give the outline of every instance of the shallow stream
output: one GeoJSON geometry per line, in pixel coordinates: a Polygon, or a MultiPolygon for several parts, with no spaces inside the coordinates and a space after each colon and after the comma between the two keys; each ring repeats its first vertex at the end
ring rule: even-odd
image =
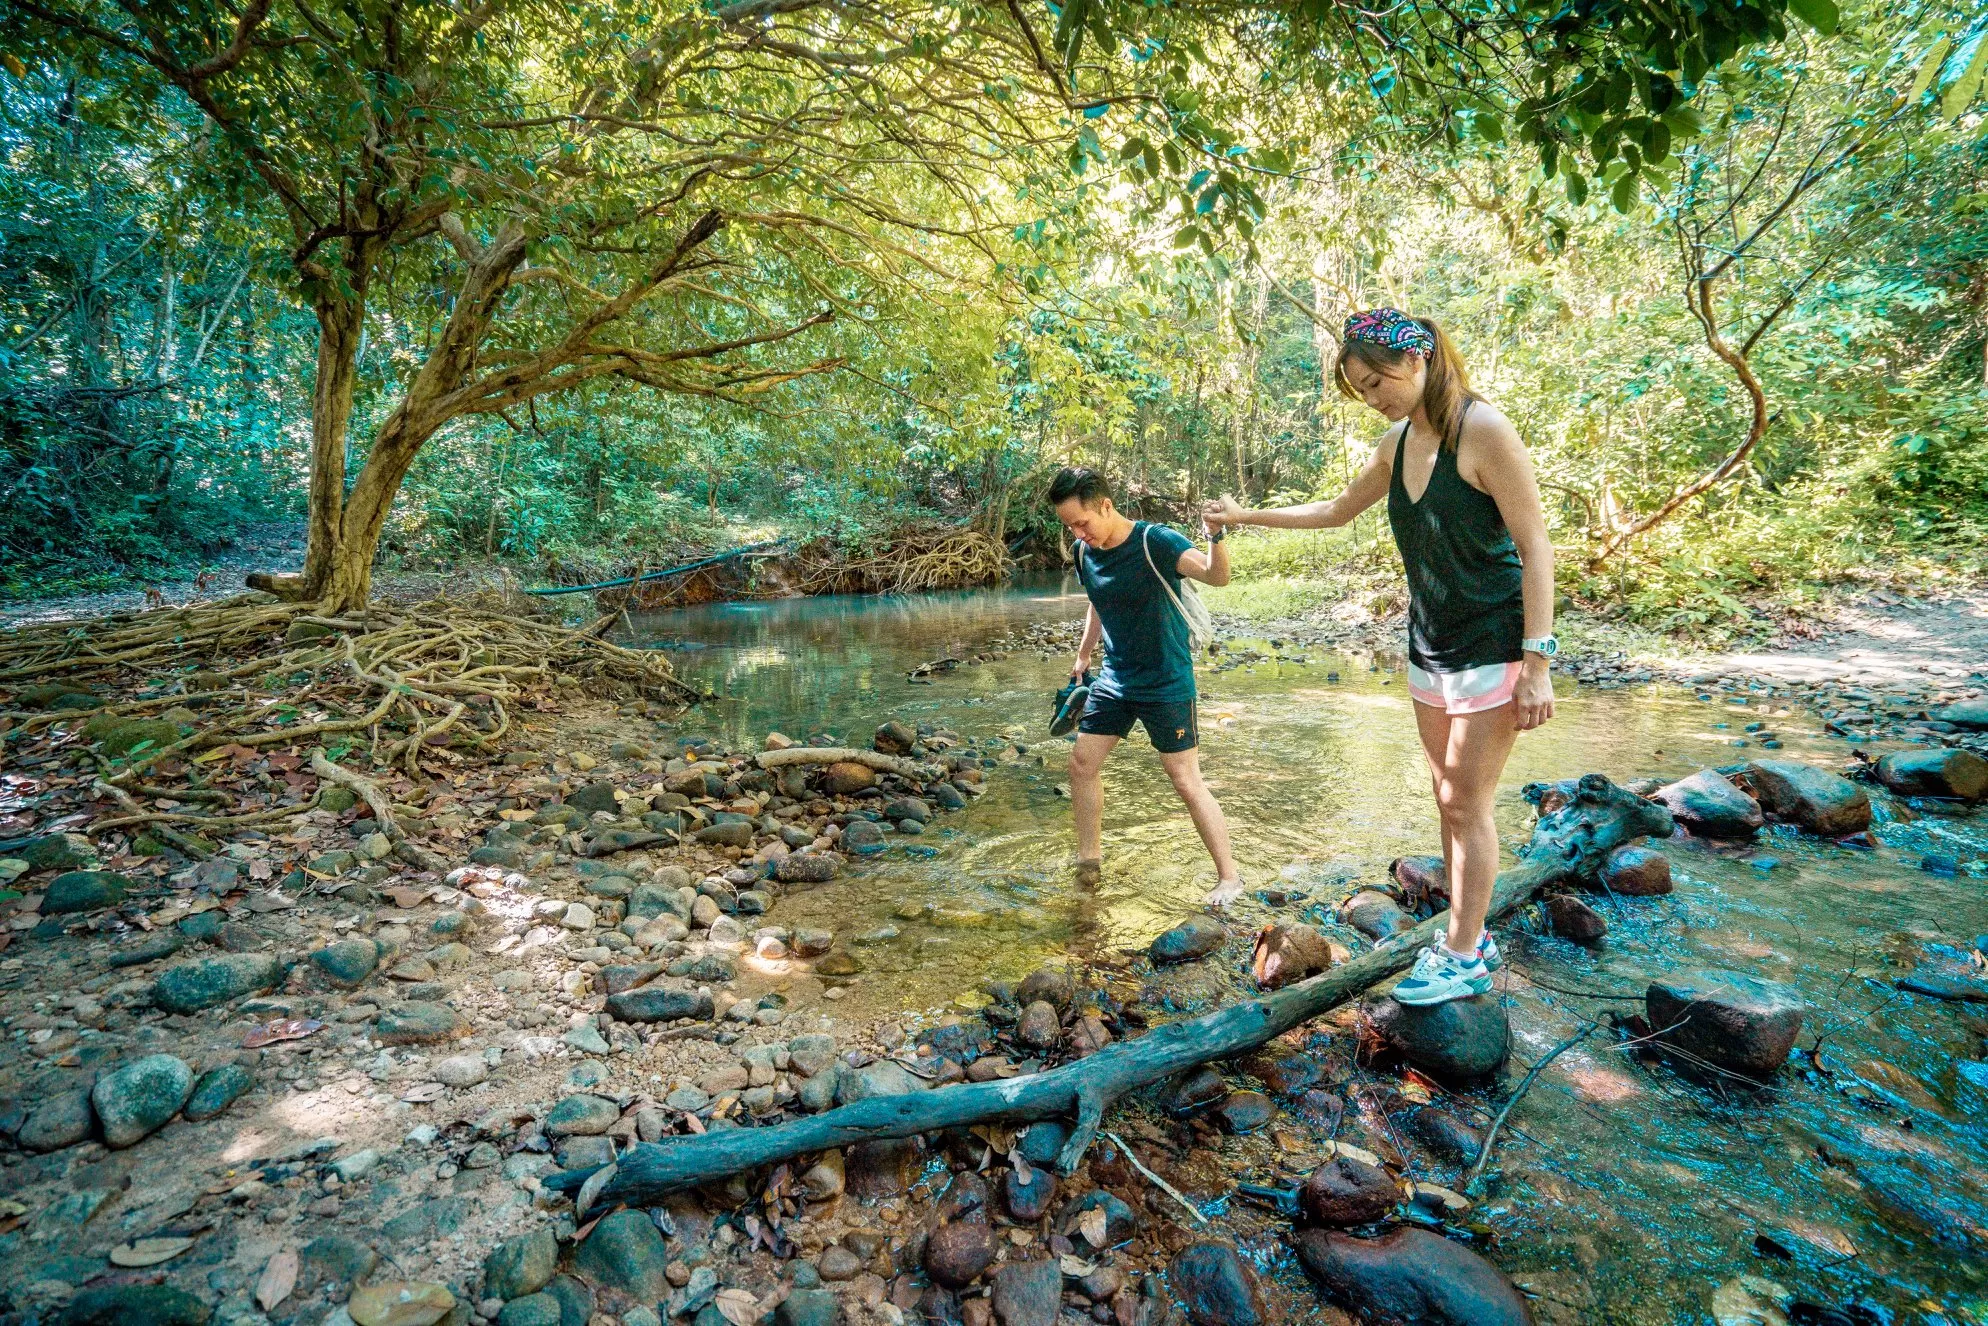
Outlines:
{"type": "MultiPolygon", "coordinates": [[[[1637,1012],[1649,977],[1679,970],[1726,967],[1792,984],[1811,1004],[1796,1061],[1776,1091],[1743,1099],[1688,1082],[1597,1035],[1559,1057],[1515,1111],[1501,1178],[1474,1214],[1494,1259],[1540,1299],[1542,1321],[1709,1322],[1714,1289],[1742,1273],[1766,1277],[1851,1316],[1804,1321],[1988,1322],[1988,1072],[1982,1061],[1987,1005],[1938,1002],[1895,991],[1890,981],[1942,942],[1964,949],[1988,926],[1988,879],[1922,872],[1924,854],[1988,859],[1988,810],[1965,816],[1880,798],[1876,851],[1856,851],[1771,830],[1745,850],[1681,843],[1671,853],[1677,892],[1663,898],[1595,900],[1612,930],[1596,950],[1528,932],[1525,918],[1503,930],[1516,1060],[1491,1104],[1537,1059],[1605,1008],[1637,1012]]],[[[746,748],[775,728],[799,739],[824,731],[860,745],[885,717],[1019,743],[1024,750],[987,775],[987,794],[831,885],[782,901],[779,920],[864,936],[865,982],[883,983],[904,1009],[938,1014],[991,979],[1014,979],[1051,960],[1138,947],[1191,911],[1213,877],[1192,827],[1143,736],[1127,741],[1106,767],[1105,883],[1093,893],[1074,887],[1064,743],[1046,738],[1048,707],[1069,660],[1025,650],[918,682],[906,675],[925,661],[983,653],[1004,631],[1079,617],[1084,601],[1072,581],[958,594],[717,604],[637,619],[643,637],[673,651],[681,673],[719,695],[685,725],[746,748]]],[[[1359,882],[1380,884],[1392,857],[1436,851],[1436,818],[1399,659],[1335,656],[1295,642],[1251,642],[1270,659],[1201,674],[1203,768],[1228,817],[1246,880],[1308,892],[1319,913],[1359,882]]],[[[1788,757],[1840,768],[1851,747],[1783,698],[1653,687],[1575,691],[1563,682],[1557,718],[1521,740],[1500,788],[1499,820],[1509,846],[1523,843],[1530,819],[1520,785],[1598,770],[1620,781],[1735,762],[1759,751],[1747,724],[1765,723],[1788,757]]]]}

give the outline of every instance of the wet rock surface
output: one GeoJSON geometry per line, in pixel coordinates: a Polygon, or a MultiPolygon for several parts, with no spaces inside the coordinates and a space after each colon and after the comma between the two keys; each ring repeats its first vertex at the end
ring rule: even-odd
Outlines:
{"type": "Polygon", "coordinates": [[[1426,1007],[1409,1007],[1385,997],[1370,1000],[1363,1006],[1372,1025],[1391,1049],[1410,1063],[1445,1081],[1466,1083],[1479,1080],[1498,1070],[1506,1061],[1510,1048],[1510,1028],[1506,1010],[1495,993],[1426,1007]]]}
{"type": "Polygon", "coordinates": [[[1722,970],[1710,970],[1653,981],[1646,994],[1647,1018],[1662,1042],[1718,1070],[1752,1080],[1770,1079],[1785,1063],[1804,1022],[1804,1004],[1790,987],[1744,973],[1722,970]]]}
{"type": "Polygon", "coordinates": [[[1301,1215],[1309,1223],[1322,1226],[1347,1227],[1369,1224],[1390,1214],[1403,1197],[1399,1186],[1385,1171],[1363,1161],[1342,1155],[1332,1158],[1312,1171],[1301,1188],[1299,1198],[1301,1215]]]}
{"type": "Polygon", "coordinates": [[[1644,846],[1629,845],[1615,848],[1608,856],[1599,875],[1599,882],[1607,891],[1626,897],[1656,896],[1670,893],[1673,889],[1670,862],[1663,853],[1644,846]]]}
{"type": "Polygon", "coordinates": [[[1149,948],[1149,954],[1154,964],[1172,964],[1199,960],[1219,949],[1226,941],[1226,933],[1219,924],[1207,918],[1197,917],[1188,920],[1156,937],[1149,948]]]}
{"type": "Polygon", "coordinates": [[[1679,824],[1699,837],[1721,839],[1750,839],[1764,822],[1760,804],[1718,772],[1708,768],[1656,790],[1652,798],[1665,805],[1679,824]]]}
{"type": "Polygon", "coordinates": [[[1329,1300],[1344,1305],[1372,1326],[1529,1326],[1535,1320],[1528,1305],[1507,1276],[1475,1252],[1423,1229],[1403,1228],[1370,1240],[1326,1230],[1302,1230],[1294,1238],[1301,1267],[1329,1300]]]}
{"type": "Polygon", "coordinates": [[[1184,1305],[1191,1326],[1267,1326],[1271,1320],[1263,1305],[1254,1275],[1232,1246],[1224,1242],[1206,1241],[1192,1244],[1177,1254],[1168,1266],[1168,1280],[1174,1296],[1184,1305]]]}
{"type": "Polygon", "coordinates": [[[1735,781],[1756,798],[1765,814],[1779,821],[1794,824],[1807,833],[1828,837],[1840,837],[1868,830],[1872,821],[1872,807],[1866,790],[1839,774],[1802,763],[1780,760],[1756,760],[1749,763],[1735,775],[1735,781]]]}

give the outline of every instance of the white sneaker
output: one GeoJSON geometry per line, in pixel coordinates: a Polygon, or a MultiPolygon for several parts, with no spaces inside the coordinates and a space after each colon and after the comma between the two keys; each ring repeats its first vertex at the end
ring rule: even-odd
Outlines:
{"type": "Polygon", "coordinates": [[[1439,942],[1430,945],[1421,951],[1409,975],[1394,987],[1392,997],[1399,1003],[1409,1006],[1430,1006],[1487,993],[1492,989],[1492,979],[1484,961],[1476,954],[1464,959],[1452,954],[1439,942]]]}
{"type": "Polygon", "coordinates": [[[1488,928],[1483,933],[1476,951],[1487,972],[1496,972],[1502,968],[1502,957],[1494,938],[1488,928]]]}

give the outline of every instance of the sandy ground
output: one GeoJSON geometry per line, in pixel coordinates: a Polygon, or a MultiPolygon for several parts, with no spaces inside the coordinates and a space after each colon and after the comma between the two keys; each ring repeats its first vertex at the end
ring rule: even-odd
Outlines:
{"type": "Polygon", "coordinates": [[[1931,600],[1908,601],[1877,593],[1839,612],[1837,631],[1820,639],[1770,651],[1676,656],[1651,660],[1676,671],[1734,672],[1797,683],[1838,681],[1886,685],[1988,680],[1988,589],[1931,600]]]}

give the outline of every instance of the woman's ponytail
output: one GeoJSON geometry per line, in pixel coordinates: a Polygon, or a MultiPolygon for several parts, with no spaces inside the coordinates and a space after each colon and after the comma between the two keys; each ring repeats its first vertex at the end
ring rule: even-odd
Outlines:
{"type": "Polygon", "coordinates": [[[1413,320],[1431,334],[1435,345],[1428,356],[1423,401],[1426,415],[1438,434],[1443,449],[1453,451],[1459,443],[1464,414],[1469,402],[1482,399],[1471,388],[1464,364],[1452,341],[1434,319],[1418,317],[1413,320]]]}

